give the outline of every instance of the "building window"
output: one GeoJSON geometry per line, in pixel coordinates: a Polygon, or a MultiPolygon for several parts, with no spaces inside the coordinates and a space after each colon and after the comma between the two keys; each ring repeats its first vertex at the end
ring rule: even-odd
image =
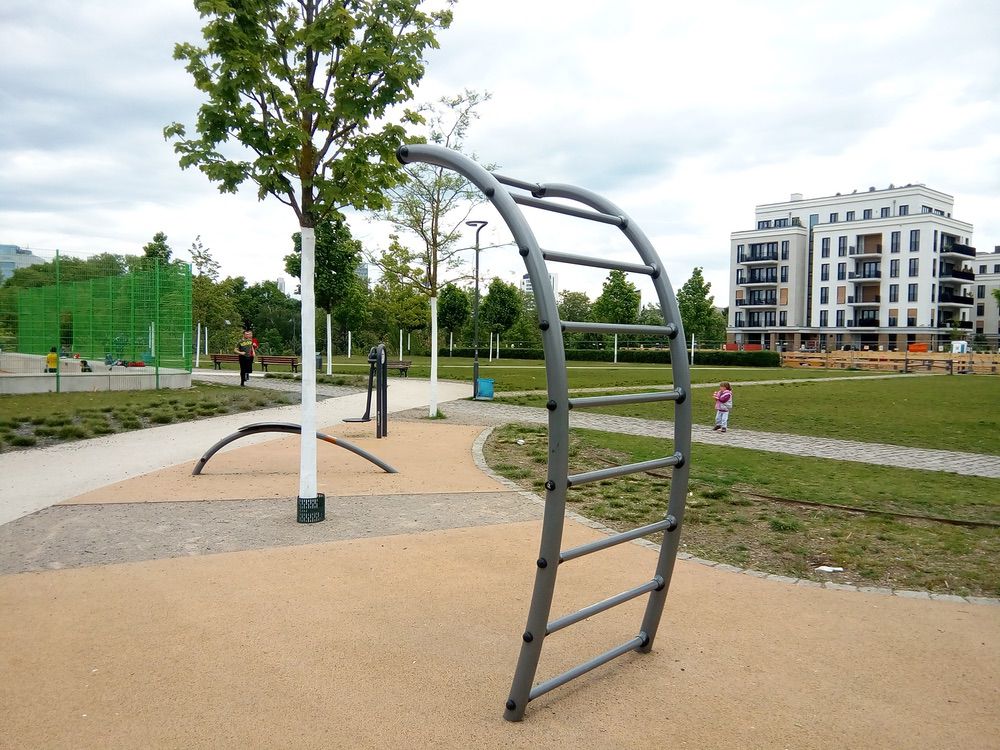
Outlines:
{"type": "Polygon", "coordinates": [[[789,221],[786,217],[781,219],[774,219],[774,228],[781,228],[788,227],[789,221]]]}
{"type": "Polygon", "coordinates": [[[771,220],[761,220],[757,222],[757,229],[759,230],[771,228],[771,220]]]}
{"type": "Polygon", "coordinates": [[[937,277],[937,259],[933,257],[932,262],[932,277],[937,277]]]}
{"type": "Polygon", "coordinates": [[[913,283],[908,285],[908,301],[913,302],[917,301],[918,297],[918,284],[913,283]]]}
{"type": "Polygon", "coordinates": [[[982,274],[987,272],[986,269],[987,269],[987,265],[982,263],[979,267],[978,273],[982,274]]]}
{"type": "Polygon", "coordinates": [[[780,266],[780,280],[783,284],[788,282],[788,266],[780,266]]]}
{"type": "Polygon", "coordinates": [[[900,231],[892,231],[890,239],[890,249],[891,253],[900,253],[900,231]]]}
{"type": "Polygon", "coordinates": [[[995,264],[993,268],[993,273],[1000,273],[1000,264],[995,264]]]}
{"type": "Polygon", "coordinates": [[[846,270],[847,264],[842,262],[843,263],[838,263],[837,270],[837,280],[845,280],[847,272],[846,270]]]}
{"type": "Polygon", "coordinates": [[[899,274],[899,259],[894,259],[890,261],[890,278],[898,278],[899,274]]]}
{"type": "Polygon", "coordinates": [[[980,316],[984,316],[985,312],[983,303],[980,303],[976,305],[976,315],[982,317],[980,316]]]}
{"type": "Polygon", "coordinates": [[[819,324],[822,327],[828,327],[828,312],[829,311],[825,310],[820,311],[819,324]]]}
{"type": "Polygon", "coordinates": [[[898,324],[898,318],[895,316],[890,315],[888,318],[888,326],[892,327],[896,327],[898,324]]]}
{"type": "Polygon", "coordinates": [[[779,326],[787,326],[787,311],[779,311],[779,326]]]}
{"type": "Polygon", "coordinates": [[[827,262],[821,265],[821,272],[820,281],[829,281],[829,272],[830,266],[827,262]]]}
{"type": "Polygon", "coordinates": [[[847,236],[838,236],[838,256],[842,257],[846,256],[847,252],[847,236]]]}
{"type": "Polygon", "coordinates": [[[845,325],[845,310],[836,310],[836,326],[841,327],[845,325]]]}
{"type": "Polygon", "coordinates": [[[920,229],[915,229],[910,231],[910,235],[909,248],[911,252],[919,251],[920,247],[920,229]]]}
{"type": "Polygon", "coordinates": [[[855,211],[847,211],[846,214],[845,220],[848,221],[854,221],[856,216],[855,211]]]}
{"type": "Polygon", "coordinates": [[[864,209],[863,212],[863,218],[864,220],[868,220],[872,219],[872,209],[864,209]]]}
{"type": "Polygon", "coordinates": [[[826,258],[830,256],[830,237],[823,237],[821,243],[821,257],[826,258]]]}
{"type": "Polygon", "coordinates": [[[829,223],[837,223],[838,221],[838,213],[830,213],[829,218],[829,223]]]}
{"type": "Polygon", "coordinates": [[[889,284],[889,302],[898,302],[898,296],[899,288],[898,284],[889,284]]]}
{"type": "Polygon", "coordinates": [[[820,292],[820,304],[829,304],[829,287],[821,287],[820,292]]]}
{"type": "Polygon", "coordinates": [[[911,278],[919,275],[919,258],[911,258],[909,261],[908,274],[911,278]]]}
{"type": "Polygon", "coordinates": [[[898,208],[898,216],[905,216],[909,213],[908,209],[909,209],[908,205],[900,205],[898,208]]]}
{"type": "Polygon", "coordinates": [[[929,206],[924,205],[922,206],[921,207],[921,213],[927,214],[932,213],[932,208],[929,206]]]}
{"type": "Polygon", "coordinates": [[[985,299],[986,293],[986,289],[985,285],[977,285],[976,298],[979,299],[985,299]]]}
{"type": "Polygon", "coordinates": [[[891,215],[891,207],[881,207],[880,214],[881,218],[889,218],[891,215]]]}
{"type": "Polygon", "coordinates": [[[787,260],[789,256],[789,241],[784,239],[781,243],[781,260],[787,260]]]}

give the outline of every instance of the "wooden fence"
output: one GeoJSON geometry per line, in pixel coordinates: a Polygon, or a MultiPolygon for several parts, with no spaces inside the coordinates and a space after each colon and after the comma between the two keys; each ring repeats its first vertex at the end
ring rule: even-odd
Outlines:
{"type": "Polygon", "coordinates": [[[836,351],[827,353],[790,352],[782,353],[782,367],[810,367],[832,369],[851,369],[907,373],[974,374],[1000,374],[1000,354],[962,354],[927,352],[836,351]]]}

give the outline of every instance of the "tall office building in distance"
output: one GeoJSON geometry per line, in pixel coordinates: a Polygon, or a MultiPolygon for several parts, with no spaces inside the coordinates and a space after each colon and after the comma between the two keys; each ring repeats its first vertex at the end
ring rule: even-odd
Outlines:
{"type": "Polygon", "coordinates": [[[729,342],[766,348],[831,350],[844,348],[902,350],[910,343],[925,343],[932,347],[947,345],[955,331],[973,333],[976,250],[971,245],[973,225],[953,218],[953,197],[918,184],[809,199],[794,193],[788,202],[757,205],[754,229],[731,233],[731,287],[727,335],[729,342]]]}
{"type": "Polygon", "coordinates": [[[30,250],[22,248],[16,245],[6,244],[0,244],[0,285],[18,269],[46,262],[46,259],[34,255],[30,250]]]}

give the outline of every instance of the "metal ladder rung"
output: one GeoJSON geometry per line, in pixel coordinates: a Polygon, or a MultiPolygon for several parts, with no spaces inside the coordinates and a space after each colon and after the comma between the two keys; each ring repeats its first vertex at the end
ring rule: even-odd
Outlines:
{"type": "Polygon", "coordinates": [[[539,193],[542,189],[542,185],[535,183],[505,176],[492,171],[493,177],[502,184],[520,189],[525,190],[533,194],[539,193]]]}
{"type": "Polygon", "coordinates": [[[541,199],[518,194],[510,193],[514,201],[519,204],[566,215],[612,225],[623,228],[627,225],[627,221],[624,217],[615,215],[602,213],[586,209],[581,209],[570,206],[541,199]]]}
{"type": "Polygon", "coordinates": [[[568,400],[569,409],[580,408],[592,408],[602,406],[660,402],[665,401],[675,401],[681,404],[687,396],[683,389],[678,388],[673,390],[647,393],[631,394],[618,394],[592,397],[574,398],[568,400]]]}
{"type": "Polygon", "coordinates": [[[567,476],[567,487],[573,487],[590,482],[643,472],[659,468],[683,465],[683,456],[678,452],[669,457],[591,471],[567,476]]]}
{"type": "Polygon", "coordinates": [[[656,576],[651,580],[641,585],[591,605],[571,614],[548,623],[546,630],[546,636],[589,617],[631,600],[648,592],[661,589],[664,584],[663,577],[656,576]]]}
{"type": "Polygon", "coordinates": [[[640,632],[638,636],[617,647],[610,650],[564,673],[537,685],[530,690],[528,701],[533,700],[542,695],[624,654],[645,646],[649,639],[645,633],[640,632]]]}
{"type": "Polygon", "coordinates": [[[612,535],[560,552],[559,563],[565,562],[645,536],[661,531],[670,532],[677,528],[676,520],[673,515],[668,515],[663,520],[627,531],[612,535]]]}
{"type": "Polygon", "coordinates": [[[619,333],[624,334],[635,334],[658,335],[666,336],[672,339],[677,336],[677,326],[672,323],[662,326],[627,324],[597,323],[593,322],[561,321],[562,332],[583,332],[607,334],[619,333]]]}
{"type": "Polygon", "coordinates": [[[542,253],[543,260],[611,270],[619,270],[624,272],[648,275],[654,278],[658,277],[660,270],[658,266],[654,265],[631,263],[575,254],[544,250],[543,248],[542,253]]]}

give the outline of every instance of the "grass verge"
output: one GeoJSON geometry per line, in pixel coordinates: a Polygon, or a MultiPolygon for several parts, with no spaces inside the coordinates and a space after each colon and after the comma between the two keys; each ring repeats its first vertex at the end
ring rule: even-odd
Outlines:
{"type": "Polygon", "coordinates": [[[151,426],[180,422],[295,403],[295,395],[277,391],[208,384],[196,384],[189,389],[175,390],[13,395],[0,396],[0,452],[37,447],[44,447],[68,441],[140,429],[151,426]]]}
{"type": "MultiPolygon", "coordinates": [[[[1000,596],[1000,530],[994,525],[954,525],[926,519],[930,516],[1000,525],[1000,480],[839,462],[696,444],[693,448],[688,501],[680,549],[697,556],[765,572],[814,580],[981,596],[1000,596]],[[845,568],[843,573],[825,574],[814,569],[822,564],[845,568]],[[921,519],[887,516],[886,511],[925,517],[921,519]],[[854,510],[837,509],[830,505],[848,506],[854,510]]],[[[669,470],[588,484],[568,492],[569,508],[621,531],[660,519],[665,512],[669,488],[669,470]]],[[[544,493],[547,449],[546,429],[534,426],[510,425],[496,429],[484,449],[487,461],[494,470],[529,489],[544,493]]],[[[571,443],[571,473],[655,458],[671,453],[670,441],[575,429],[571,443]]]]}

